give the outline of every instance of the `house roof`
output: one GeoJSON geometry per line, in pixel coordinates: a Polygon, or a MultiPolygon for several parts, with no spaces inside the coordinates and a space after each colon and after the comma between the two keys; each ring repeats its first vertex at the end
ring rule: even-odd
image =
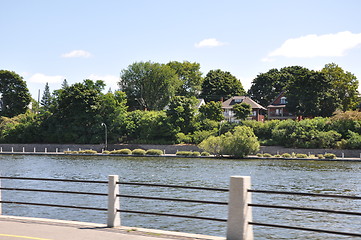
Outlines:
{"type": "Polygon", "coordinates": [[[261,109],[266,110],[266,108],[257,103],[249,97],[245,96],[234,96],[229,99],[223,102],[222,104],[222,108],[225,109],[229,109],[233,108],[233,105],[241,103],[246,103],[250,105],[252,109],[261,109]]]}

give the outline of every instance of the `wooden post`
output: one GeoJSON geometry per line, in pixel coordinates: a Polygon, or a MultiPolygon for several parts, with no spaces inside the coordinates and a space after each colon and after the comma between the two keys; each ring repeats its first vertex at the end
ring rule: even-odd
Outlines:
{"type": "Polygon", "coordinates": [[[119,197],[116,196],[119,195],[119,188],[117,183],[119,179],[118,175],[109,175],[108,178],[108,211],[107,226],[110,227],[116,227],[121,225],[120,213],[116,211],[119,209],[120,205],[119,197]]]}
{"type": "Polygon", "coordinates": [[[252,221],[252,208],[247,205],[251,202],[251,194],[247,191],[251,186],[251,178],[248,176],[232,176],[230,180],[229,198],[228,207],[227,233],[227,240],[253,240],[253,227],[248,223],[252,221]]]}

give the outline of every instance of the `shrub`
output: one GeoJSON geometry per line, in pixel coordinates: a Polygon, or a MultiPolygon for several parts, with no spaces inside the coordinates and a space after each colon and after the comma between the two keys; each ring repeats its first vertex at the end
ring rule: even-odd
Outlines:
{"type": "Polygon", "coordinates": [[[324,153],[324,158],[327,159],[336,159],[336,155],[331,153],[326,153],[325,155],[324,153]]]}
{"type": "Polygon", "coordinates": [[[210,156],[210,153],[204,151],[204,152],[201,153],[201,156],[210,156]]]}
{"type": "Polygon", "coordinates": [[[263,156],[264,157],[268,158],[272,157],[272,155],[268,153],[264,153],[263,156]]]}
{"type": "Polygon", "coordinates": [[[201,155],[200,152],[196,151],[195,150],[192,154],[192,156],[197,157],[199,157],[201,155]]]}
{"type": "Polygon", "coordinates": [[[146,151],[142,149],[134,149],[132,152],[133,155],[145,155],[146,153],[146,151]]]}
{"type": "Polygon", "coordinates": [[[259,153],[257,153],[256,156],[259,157],[263,157],[263,154],[259,153]]]}
{"type": "Polygon", "coordinates": [[[361,135],[360,135],[357,133],[351,131],[347,131],[349,132],[349,139],[347,139],[346,147],[350,149],[360,149],[361,147],[361,135]]]}
{"type": "Polygon", "coordinates": [[[297,155],[296,153],[296,158],[307,158],[308,157],[307,154],[302,154],[298,153],[297,155]]]}
{"type": "Polygon", "coordinates": [[[104,149],[103,154],[110,154],[111,152],[107,150],[105,150],[104,149]]]}
{"type": "Polygon", "coordinates": [[[97,151],[93,150],[82,150],[77,152],[79,153],[77,154],[97,154],[97,151]]]}
{"type": "Polygon", "coordinates": [[[158,149],[150,149],[146,151],[146,155],[162,155],[163,153],[163,151],[158,149]]]}
{"type": "Polygon", "coordinates": [[[111,154],[118,154],[129,155],[133,152],[129,149],[122,149],[118,150],[114,150],[109,153],[111,154]]]}
{"type": "Polygon", "coordinates": [[[80,152],[76,151],[64,151],[64,154],[77,154],[80,152]]]}
{"type": "Polygon", "coordinates": [[[183,134],[185,133],[179,132],[181,133],[177,133],[176,136],[176,142],[179,143],[192,143],[192,137],[189,135],[183,134]]]}
{"type": "Polygon", "coordinates": [[[291,158],[292,157],[291,154],[287,153],[283,153],[281,156],[281,157],[286,158],[291,158]]]}
{"type": "Polygon", "coordinates": [[[318,154],[317,157],[319,159],[324,159],[324,155],[322,154],[318,154]]]}
{"type": "Polygon", "coordinates": [[[277,154],[273,156],[276,158],[280,158],[282,156],[278,154],[277,154]]]}
{"type": "Polygon", "coordinates": [[[193,153],[190,151],[179,151],[175,154],[178,156],[192,156],[193,153]]]}
{"type": "Polygon", "coordinates": [[[216,155],[229,155],[234,157],[241,158],[250,154],[254,153],[258,151],[260,146],[259,142],[257,138],[254,134],[252,128],[245,126],[238,126],[234,128],[234,133],[229,132],[217,137],[212,136],[201,142],[202,143],[198,146],[202,149],[216,155]]]}

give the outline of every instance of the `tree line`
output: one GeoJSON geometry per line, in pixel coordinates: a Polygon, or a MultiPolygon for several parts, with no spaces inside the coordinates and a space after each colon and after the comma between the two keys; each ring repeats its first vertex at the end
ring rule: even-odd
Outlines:
{"type": "MultiPolygon", "coordinates": [[[[334,139],[331,144],[325,143],[320,147],[338,147],[353,148],[361,130],[357,127],[360,119],[342,120],[339,129],[331,127],[335,121],[328,118],[338,109],[344,111],[355,109],[359,102],[357,78],[334,63],[328,64],[320,71],[309,70],[301,66],[286,67],[279,70],[275,69],[259,74],[253,81],[250,89],[247,93],[238,79],[230,73],[222,70],[211,70],[203,77],[198,63],[172,61],[166,64],[150,62],[135,62],[122,71],[118,90],[105,92],[105,82],[88,80],[70,85],[64,80],[61,89],[50,91],[48,84],[46,84],[40,104],[32,100],[23,79],[17,73],[4,70],[0,71],[0,90],[1,94],[0,143],[104,143],[104,123],[107,127],[109,143],[127,142],[168,144],[173,143],[200,143],[211,136],[216,137],[228,133],[239,134],[240,130],[234,129],[238,125],[250,127],[263,144],[287,145],[291,142],[298,142],[300,147],[308,138],[317,143],[315,136],[334,139]],[[260,123],[252,121],[242,121],[237,124],[224,122],[220,100],[226,100],[232,96],[247,95],[265,107],[282,91],[285,92],[290,110],[296,114],[311,117],[323,116],[324,128],[316,128],[311,135],[307,132],[312,128],[295,127],[303,122],[271,121],[260,123]],[[206,104],[197,109],[198,98],[205,98],[206,104]],[[26,110],[31,101],[33,106],[33,111],[26,110]],[[292,135],[292,140],[283,137],[292,135]],[[290,140],[282,142],[281,138],[290,140]]],[[[244,118],[251,112],[248,106],[239,107],[237,117],[244,118]]],[[[321,126],[316,120],[304,120],[312,126],[321,126]]],[[[302,147],[315,147],[313,143],[302,147]]]]}

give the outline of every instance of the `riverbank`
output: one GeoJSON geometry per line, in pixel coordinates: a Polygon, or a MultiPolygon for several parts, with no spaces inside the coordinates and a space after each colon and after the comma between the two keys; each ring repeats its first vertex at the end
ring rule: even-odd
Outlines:
{"type": "MultiPolygon", "coordinates": [[[[236,159],[229,156],[223,156],[221,157],[212,155],[208,156],[197,156],[195,157],[178,155],[174,154],[152,155],[137,155],[115,154],[106,154],[102,153],[90,154],[78,154],[59,152],[4,152],[0,152],[0,155],[23,155],[42,156],[46,155],[55,156],[61,156],[84,157],[100,157],[98,156],[106,157],[139,158],[145,157],[174,158],[199,158],[222,159],[236,159]]],[[[308,158],[294,158],[272,157],[260,157],[256,155],[250,155],[241,159],[246,160],[290,160],[299,161],[297,160],[308,161],[333,161],[356,162],[361,162],[361,158],[354,158],[338,157],[334,159],[330,159],[308,158]]]]}
{"type": "MultiPolygon", "coordinates": [[[[0,144],[0,153],[5,152],[10,152],[45,153],[60,153],[66,151],[72,151],[87,150],[91,149],[101,153],[105,148],[105,144],[0,144]]],[[[311,149],[291,148],[287,148],[280,146],[261,146],[259,153],[268,153],[274,155],[280,155],[284,153],[300,153],[308,155],[315,155],[329,153],[335,154],[339,158],[361,158],[361,149],[354,150],[338,149],[311,149]]],[[[166,145],[138,144],[109,144],[107,147],[108,150],[115,150],[127,148],[132,150],[135,149],[142,149],[146,150],[153,149],[158,149],[162,150],[166,154],[175,154],[179,151],[196,151],[203,152],[195,145],[188,144],[166,145]]]]}

